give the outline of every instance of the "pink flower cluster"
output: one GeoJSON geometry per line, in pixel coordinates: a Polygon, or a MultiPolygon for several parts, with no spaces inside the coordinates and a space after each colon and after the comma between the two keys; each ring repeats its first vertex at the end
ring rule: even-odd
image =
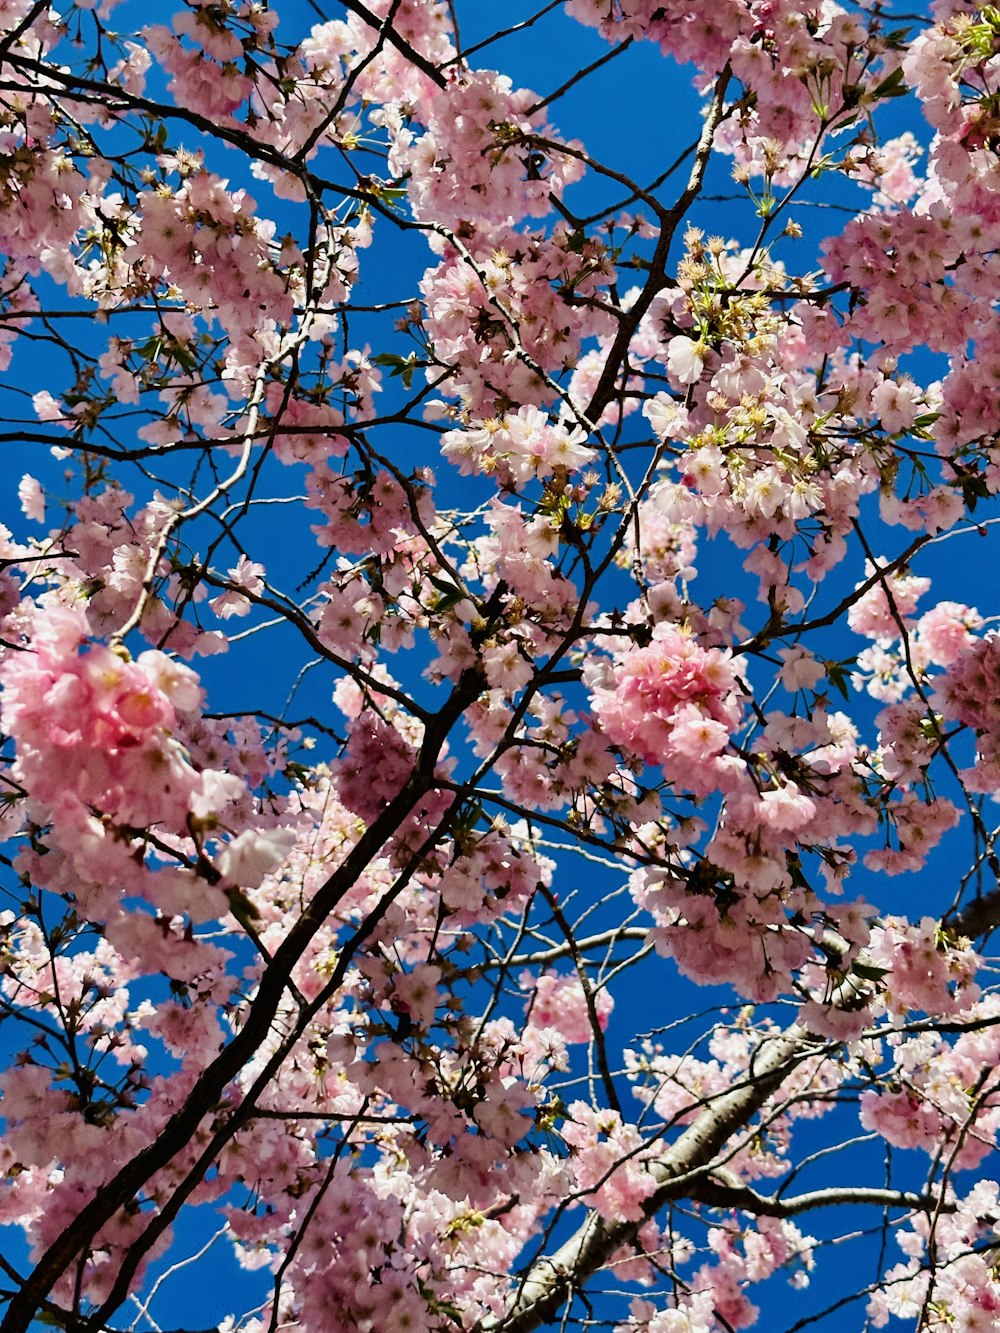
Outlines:
{"type": "Polygon", "coordinates": [[[656,627],[650,646],[632,648],[620,656],[608,681],[594,684],[591,691],[595,713],[608,740],[641,757],[646,763],[661,765],[673,779],[703,790],[710,786],[711,762],[722,753],[740,722],[742,714],[738,680],[728,650],[702,647],[691,634],[674,625],[663,622],[656,627]]]}
{"type": "Polygon", "coordinates": [[[1000,791],[1000,635],[989,633],[975,642],[973,646],[952,662],[939,686],[934,700],[947,718],[956,720],[972,728],[976,735],[979,753],[975,772],[967,776],[976,791],[1000,791]]]}
{"type": "Polygon", "coordinates": [[[444,391],[461,399],[463,409],[478,419],[502,418],[513,405],[542,405],[556,398],[553,385],[537,372],[556,375],[577,365],[586,338],[612,334],[613,324],[594,298],[615,273],[606,248],[599,238],[588,238],[583,245],[567,225],[559,221],[550,232],[523,232],[509,223],[476,223],[462,226],[463,245],[443,244],[441,262],[426,272],[421,282],[425,308],[422,323],[450,372],[444,391]]]}
{"type": "Polygon", "coordinates": [[[253,84],[234,63],[243,56],[243,46],[232,32],[223,27],[216,28],[209,22],[198,22],[193,14],[182,14],[174,21],[176,35],[159,24],[144,29],[145,40],[162,68],[170,74],[169,89],[179,105],[188,107],[216,120],[227,119],[249,97],[253,84]],[[191,38],[199,44],[195,49],[187,48],[179,38],[180,34],[191,38]]]}
{"type": "MultiPolygon", "coordinates": [[[[590,1012],[581,982],[576,975],[563,975],[547,972],[537,978],[526,972],[520,979],[523,987],[534,992],[526,1007],[532,1023],[537,1028],[554,1028],[567,1043],[585,1043],[594,1039],[594,1032],[590,1012]]],[[[609,992],[602,987],[593,994],[593,1002],[598,1028],[602,1031],[606,1029],[614,1003],[609,992]]]]}
{"type": "Polygon", "coordinates": [[[927,1311],[925,1326],[930,1333],[959,1330],[963,1333],[992,1333],[1000,1321],[1000,1284],[993,1261],[1000,1214],[1000,1188],[993,1179],[982,1179],[961,1197],[949,1197],[947,1211],[934,1218],[933,1231],[925,1215],[916,1214],[894,1238],[905,1256],[903,1262],[890,1268],[868,1304],[868,1316],[874,1328],[884,1328],[892,1319],[913,1321],[927,1311]],[[931,1246],[934,1253],[933,1288],[927,1263],[931,1246]]]}
{"type": "Polygon", "coordinates": [[[202,696],[196,675],[189,668],[152,649],[134,661],[108,647],[85,647],[90,632],[82,609],[53,607],[33,616],[30,644],[8,656],[0,669],[3,686],[5,728],[18,742],[19,763],[35,799],[50,806],[62,803],[73,793],[81,803],[98,806],[126,822],[141,826],[152,821],[183,829],[188,813],[205,814],[221,796],[224,802],[243,790],[221,775],[199,774],[189,766],[172,736],[179,714],[197,710],[202,696]],[[150,778],[158,768],[165,772],[155,785],[150,778]],[[176,784],[164,781],[168,772],[176,773],[176,784]]]}
{"type": "Polygon", "coordinates": [[[216,876],[176,870],[151,873],[132,853],[131,838],[144,828],[157,828],[160,838],[189,840],[192,823],[213,829],[221,812],[242,798],[247,788],[242,777],[209,767],[195,767],[178,734],[197,718],[202,693],[194,672],[157,650],[146,651],[135,661],[107,647],[88,647],[89,629],[82,609],[56,605],[38,609],[23,624],[30,638],[0,664],[4,727],[17,745],[16,775],[31,794],[27,812],[37,824],[51,824],[51,838],[80,878],[80,889],[98,918],[115,915],[121,892],[145,894],[171,914],[187,910],[199,921],[226,911],[221,894],[210,886],[216,876]]]}
{"type": "Polygon", "coordinates": [[[978,999],[979,991],[973,980],[979,961],[967,942],[949,940],[937,921],[925,916],[919,923],[910,923],[899,917],[888,916],[873,929],[866,953],[874,965],[887,971],[884,998],[891,1011],[900,1015],[913,1011],[935,1014],[956,1013],[978,999]]]}
{"type": "Polygon", "coordinates": [[[610,1221],[636,1221],[642,1217],[642,1203],[656,1190],[656,1181],[642,1163],[652,1154],[637,1127],[623,1121],[621,1115],[613,1111],[596,1112],[584,1101],[575,1101],[568,1108],[568,1118],[562,1129],[562,1137],[571,1149],[571,1161],[577,1187],[586,1193],[601,1216],[610,1221]]]}
{"type": "MultiPolygon", "coordinates": [[[[855,632],[880,640],[892,641],[899,638],[915,608],[919,599],[931,586],[930,579],[894,571],[878,579],[851,607],[848,613],[848,623],[855,632]]],[[[867,561],[865,571],[867,579],[876,574],[876,568],[867,561]]]]}
{"type": "Polygon", "coordinates": [[[291,322],[293,302],[286,277],[279,271],[269,243],[274,233],[274,223],[256,218],[256,201],[244,190],[230,191],[227,181],[204,169],[190,172],[175,191],[167,189],[142,195],[130,244],[122,257],[132,265],[135,278],[142,274],[150,289],[158,289],[158,281],[181,290],[192,308],[210,309],[236,340],[257,326],[291,322]]]}
{"type": "Polygon", "coordinates": [[[421,135],[399,126],[388,161],[395,177],[413,175],[409,199],[416,217],[456,230],[468,219],[502,224],[514,218],[546,215],[552,208],[552,195],[559,196],[567,184],[583,175],[583,163],[555,147],[538,148],[537,142],[552,135],[541,113],[529,110],[538,99],[527,89],[515,90],[509,78],[490,71],[464,70],[426,100],[422,113],[427,128],[421,135]]]}
{"type": "Polygon", "coordinates": [[[494,473],[502,484],[519,488],[534,478],[550,477],[557,468],[573,473],[594,459],[595,451],[583,443],[585,436],[581,428],[549,422],[545,414],[535,406],[523,406],[499,421],[489,420],[476,424],[471,430],[447,432],[442,441],[442,455],[457,466],[460,474],[467,475],[474,472],[494,473]]]}

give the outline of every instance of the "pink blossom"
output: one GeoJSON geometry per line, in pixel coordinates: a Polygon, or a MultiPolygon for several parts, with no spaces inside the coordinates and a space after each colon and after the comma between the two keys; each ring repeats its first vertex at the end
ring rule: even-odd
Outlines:
{"type": "Polygon", "coordinates": [[[737,693],[737,681],[728,652],[714,648],[702,649],[692,637],[669,624],[658,625],[653,643],[647,648],[632,648],[622,656],[608,685],[597,686],[593,691],[595,711],[609,740],[639,754],[647,763],[673,765],[692,751],[710,759],[721,752],[740,720],[741,708],[737,693]],[[673,735],[679,728],[679,742],[673,735]]]}
{"type": "Polygon", "coordinates": [[[691,385],[699,380],[703,372],[705,356],[705,348],[685,335],[679,335],[670,340],[667,351],[667,364],[670,375],[680,385],[691,385]]]}
{"type": "MultiPolygon", "coordinates": [[[[526,1008],[534,1026],[555,1028],[567,1043],[590,1042],[594,1036],[590,1011],[582,985],[576,976],[558,976],[552,973],[545,973],[536,979],[525,973],[521,980],[524,985],[533,987],[533,995],[526,1008]]],[[[600,988],[591,991],[598,1026],[602,1031],[606,1029],[613,1006],[613,999],[606,989],[600,988]]]]}

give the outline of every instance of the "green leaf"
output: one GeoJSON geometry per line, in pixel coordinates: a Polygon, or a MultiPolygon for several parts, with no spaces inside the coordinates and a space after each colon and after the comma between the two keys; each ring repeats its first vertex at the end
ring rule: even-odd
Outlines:
{"type": "Polygon", "coordinates": [[[895,50],[904,48],[908,42],[910,32],[910,28],[906,27],[902,27],[893,30],[885,34],[882,38],[884,45],[889,48],[895,50]]]}
{"type": "Polygon", "coordinates": [[[869,95],[870,98],[880,99],[903,96],[909,93],[910,89],[903,81],[903,71],[902,66],[898,67],[879,84],[875,87],[869,95]]]}
{"type": "Polygon", "coordinates": [[[846,700],[850,698],[848,685],[847,672],[856,665],[854,658],[838,662],[827,662],[827,677],[833,687],[837,689],[846,700]]]}
{"type": "Polygon", "coordinates": [[[856,960],[852,967],[853,973],[867,980],[877,982],[882,980],[888,974],[889,969],[876,966],[876,965],[856,960]]]}
{"type": "Polygon", "coordinates": [[[406,389],[410,388],[413,374],[418,365],[416,353],[411,353],[405,357],[394,353],[381,353],[371,358],[373,363],[389,369],[391,376],[400,376],[406,389]]]}

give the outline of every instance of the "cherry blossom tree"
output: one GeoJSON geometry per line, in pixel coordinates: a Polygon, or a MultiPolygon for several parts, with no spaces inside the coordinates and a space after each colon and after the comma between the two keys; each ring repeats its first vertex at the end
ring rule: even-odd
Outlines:
{"type": "Polygon", "coordinates": [[[566,0],[487,13],[475,0],[0,1],[0,341],[9,526],[0,530],[2,1173],[1,1333],[206,1327],[184,1281],[217,1269],[229,1333],[521,1333],[574,1326],[628,1333],[717,1333],[766,1326],[991,1331],[1000,1321],[1000,1000],[988,940],[1000,920],[1000,647],[989,570],[1000,467],[1000,9],[950,0],[902,17],[878,0],[566,0]],[[650,68],[677,97],[673,123],[637,125],[628,110],[650,68]],[[544,51],[544,87],[523,88],[512,51],[544,51]]]}

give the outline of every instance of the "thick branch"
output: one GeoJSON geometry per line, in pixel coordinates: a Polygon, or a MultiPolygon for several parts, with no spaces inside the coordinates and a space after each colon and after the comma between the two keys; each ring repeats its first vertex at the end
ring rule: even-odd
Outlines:
{"type": "Polygon", "coordinates": [[[954,916],[945,920],[943,924],[960,936],[975,940],[991,932],[1000,925],[1000,885],[984,896],[975,899],[967,904],[954,916]]]}
{"type": "Polygon", "coordinates": [[[699,140],[687,186],[671,209],[661,216],[661,230],[651,263],[650,275],[641,293],[628,311],[628,317],[620,322],[613,345],[605,358],[601,376],[583,415],[589,422],[597,421],[613,397],[619,371],[636,330],[664,284],[668,255],[677,227],[700,192],[710,157],[715,133],[722,118],[731,72],[728,63],[719,77],[699,140]]]}
{"type": "MultiPolygon", "coordinates": [[[[929,1212],[938,1208],[940,1201],[936,1197],[889,1189],[859,1186],[832,1187],[808,1192],[787,1198],[762,1195],[744,1185],[732,1173],[719,1171],[698,1184],[691,1194],[698,1202],[725,1209],[737,1208],[752,1215],[787,1218],[821,1207],[852,1205],[869,1205],[912,1212],[929,1212]]],[[[943,1211],[951,1211],[946,1203],[943,1211]]]]}
{"type": "Polygon", "coordinates": [[[715,1157],[763,1105],[797,1065],[815,1053],[816,1047],[804,1029],[796,1025],[785,1033],[765,1041],[750,1064],[745,1081],[713,1101],[649,1169],[658,1187],[643,1204],[643,1216],[636,1222],[607,1222],[592,1211],[576,1233],[551,1256],[538,1259],[521,1281],[516,1299],[508,1315],[487,1327],[507,1333],[530,1333],[553,1317],[561,1303],[633,1236],[640,1226],[673,1199],[691,1195],[692,1177],[699,1179],[710,1173],[715,1157]]]}

